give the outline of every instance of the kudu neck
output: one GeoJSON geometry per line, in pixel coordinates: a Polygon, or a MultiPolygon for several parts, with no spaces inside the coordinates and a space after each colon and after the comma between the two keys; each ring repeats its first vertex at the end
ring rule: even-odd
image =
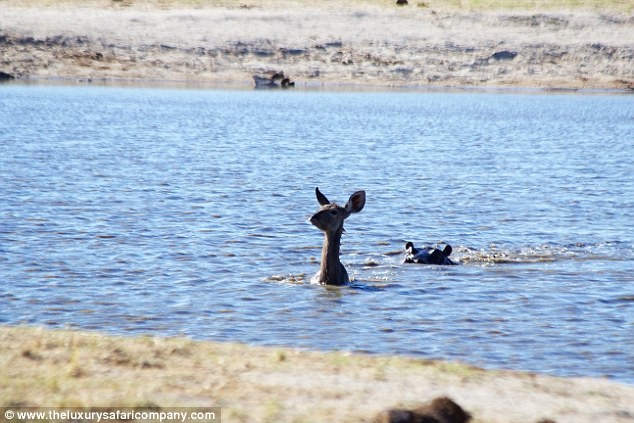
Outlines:
{"type": "Polygon", "coordinates": [[[343,232],[343,224],[334,231],[325,231],[323,249],[322,247],[321,268],[321,276],[323,281],[327,281],[332,284],[339,284],[344,277],[340,273],[341,266],[339,256],[340,252],[341,236],[343,232]]]}

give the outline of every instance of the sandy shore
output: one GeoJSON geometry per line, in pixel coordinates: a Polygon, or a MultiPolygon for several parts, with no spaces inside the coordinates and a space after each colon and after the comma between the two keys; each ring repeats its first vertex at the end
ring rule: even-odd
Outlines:
{"type": "Polygon", "coordinates": [[[558,378],[519,372],[489,371],[456,363],[393,357],[372,356],[342,352],[313,352],[291,349],[252,347],[231,343],[197,342],[188,339],[148,337],[137,338],[106,336],[94,333],[0,326],[0,406],[30,406],[135,407],[152,405],[162,407],[222,407],[223,422],[369,422],[380,411],[394,407],[414,407],[442,395],[448,396],[473,415],[475,423],[529,423],[547,419],[562,423],[631,422],[634,418],[634,387],[605,380],[584,378],[558,378]]]}
{"type": "Polygon", "coordinates": [[[0,5],[0,71],[19,78],[129,79],[214,82],[229,81],[250,84],[252,75],[281,69],[299,84],[360,84],[408,86],[525,87],[579,89],[634,89],[634,10],[626,7],[601,9],[534,10],[500,9],[473,10],[438,6],[444,2],[411,2],[407,7],[397,7],[386,1],[315,2],[258,0],[239,2],[188,2],[177,3],[145,0],[96,0],[56,2],[29,0],[4,0],[0,5]]]}

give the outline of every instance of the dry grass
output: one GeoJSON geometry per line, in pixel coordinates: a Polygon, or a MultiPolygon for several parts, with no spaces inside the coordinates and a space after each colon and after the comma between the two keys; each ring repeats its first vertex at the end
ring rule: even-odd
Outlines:
{"type": "Polygon", "coordinates": [[[9,327],[0,327],[0,406],[165,407],[221,407],[224,422],[358,422],[367,421],[379,411],[396,406],[414,407],[442,395],[448,395],[474,415],[476,423],[526,423],[549,417],[560,423],[629,422],[634,414],[634,387],[593,379],[562,379],[515,372],[489,371],[457,363],[332,352],[326,353],[277,348],[261,348],[229,343],[197,342],[188,339],[147,337],[134,338],[106,336],[94,333],[9,327]]]}
{"type": "MultiPolygon", "coordinates": [[[[394,0],[348,0],[344,3],[330,0],[2,0],[0,4],[29,7],[66,7],[71,6],[94,7],[110,7],[167,8],[213,8],[217,7],[238,8],[252,8],[281,9],[305,7],[333,10],[367,7],[393,8],[394,0]]],[[[626,12],[634,11],[634,3],[630,0],[409,0],[410,6],[438,10],[452,9],[467,10],[555,10],[596,9],[626,12]]]]}
{"type": "Polygon", "coordinates": [[[342,84],[524,87],[554,89],[634,89],[634,47],[631,42],[634,17],[617,9],[634,7],[634,2],[619,0],[556,0],[550,3],[543,0],[429,0],[427,7],[401,7],[380,0],[351,0],[346,2],[294,0],[209,0],[28,0],[1,0],[3,8],[0,18],[0,71],[25,78],[116,79],[203,82],[239,81],[248,85],[253,74],[282,70],[299,84],[342,84]],[[511,51],[518,55],[510,60],[498,60],[491,55],[499,51],[511,51]],[[559,10],[559,5],[590,5],[591,9],[559,10]],[[545,7],[531,11],[504,8],[522,5],[545,7]]]}
{"type": "Polygon", "coordinates": [[[568,9],[570,10],[581,9],[596,9],[609,10],[630,11],[634,9],[634,4],[629,0],[455,0],[437,1],[431,0],[425,3],[432,7],[442,7],[442,5],[468,10],[472,9],[479,10],[556,10],[568,9]]]}

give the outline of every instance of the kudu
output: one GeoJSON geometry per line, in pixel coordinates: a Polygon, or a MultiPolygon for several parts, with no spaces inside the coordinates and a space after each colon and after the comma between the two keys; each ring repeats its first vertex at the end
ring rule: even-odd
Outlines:
{"type": "Polygon", "coordinates": [[[343,226],[344,220],[353,213],[361,212],[365,204],[365,191],[358,191],[351,195],[348,201],[344,207],[339,206],[331,202],[321,193],[318,187],[315,190],[317,200],[320,205],[320,210],[311,217],[310,222],[319,229],[324,232],[324,241],[322,251],[320,270],[311,280],[328,285],[344,285],[349,283],[349,277],[345,268],[339,259],[341,237],[344,230],[343,226]]]}

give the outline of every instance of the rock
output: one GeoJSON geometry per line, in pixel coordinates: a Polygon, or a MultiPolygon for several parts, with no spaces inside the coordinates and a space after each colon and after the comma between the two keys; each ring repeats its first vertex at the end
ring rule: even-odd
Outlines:
{"type": "Polygon", "coordinates": [[[278,72],[272,72],[265,76],[259,75],[254,75],[252,76],[254,83],[254,88],[287,88],[294,87],[295,83],[290,80],[290,78],[286,77],[282,71],[278,72]]]}
{"type": "Polygon", "coordinates": [[[467,423],[471,419],[471,415],[465,411],[456,403],[447,397],[440,397],[435,399],[430,403],[420,407],[411,410],[403,409],[390,409],[382,412],[377,415],[372,423],[467,423]]]}
{"type": "Polygon", "coordinates": [[[490,59],[499,60],[513,60],[517,55],[517,53],[515,52],[504,50],[505,51],[501,51],[494,53],[491,57],[490,55],[490,59]]]}
{"type": "Polygon", "coordinates": [[[17,78],[13,75],[2,71],[0,71],[0,81],[6,81],[15,79],[17,78]]]}

